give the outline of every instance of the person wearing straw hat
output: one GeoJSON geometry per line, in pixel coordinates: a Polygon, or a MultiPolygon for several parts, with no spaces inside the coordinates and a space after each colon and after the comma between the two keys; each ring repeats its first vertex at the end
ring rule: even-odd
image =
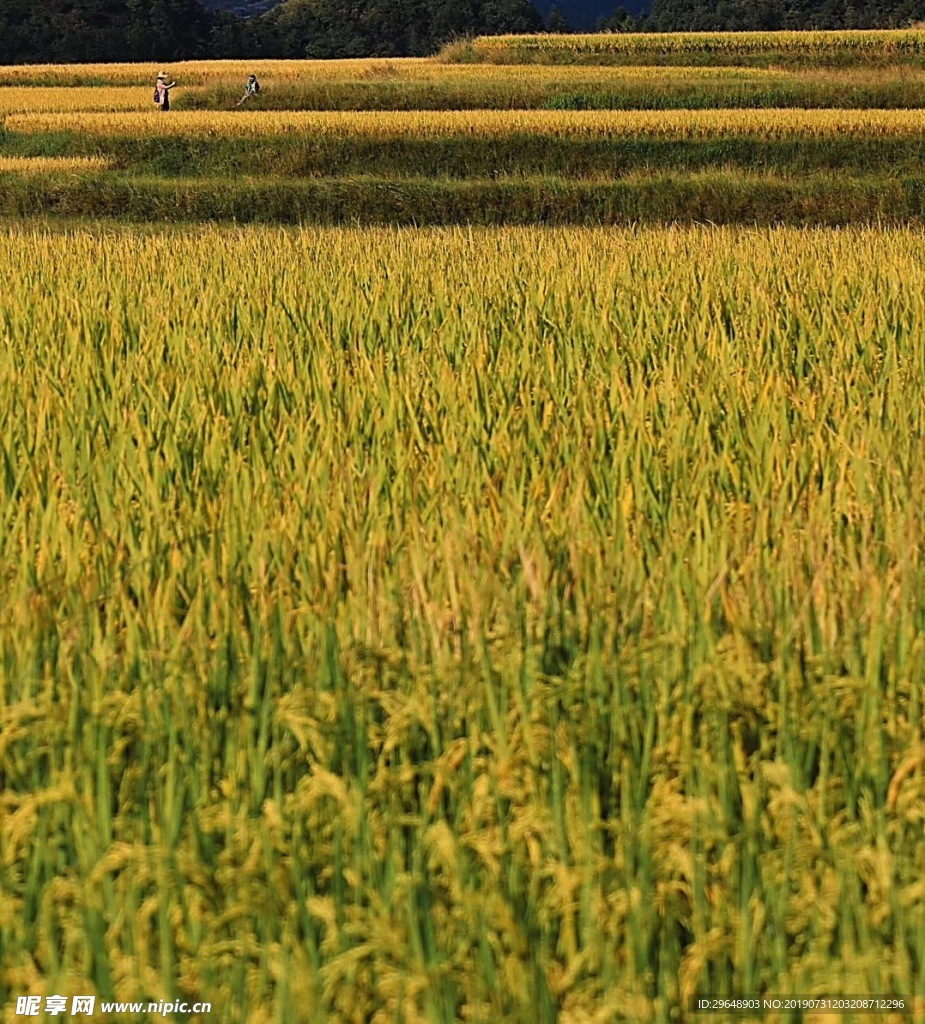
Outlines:
{"type": "Polygon", "coordinates": [[[162,72],[157,77],[154,94],[154,101],[162,111],[169,111],[170,107],[169,91],[177,85],[175,81],[168,84],[167,79],[167,74],[162,72]]]}

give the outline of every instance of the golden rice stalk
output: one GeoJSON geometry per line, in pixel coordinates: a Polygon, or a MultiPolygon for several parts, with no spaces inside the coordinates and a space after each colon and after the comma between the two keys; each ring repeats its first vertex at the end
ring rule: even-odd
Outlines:
{"type": "Polygon", "coordinates": [[[473,53],[490,58],[509,51],[523,53],[533,51],[538,53],[564,50],[577,56],[599,54],[637,55],[641,54],[730,53],[753,55],[768,52],[811,56],[841,51],[848,54],[919,55],[925,52],[925,32],[917,29],[884,31],[872,30],[767,32],[643,33],[567,35],[506,35],[479,37],[472,44],[473,53]]]}
{"type": "Polygon", "coordinates": [[[69,87],[53,86],[49,87],[21,86],[14,88],[7,88],[0,91],[0,114],[81,111],[104,111],[111,112],[145,109],[145,100],[150,104],[152,99],[136,87],[69,87]]]}
{"type": "Polygon", "coordinates": [[[112,162],[100,157],[0,157],[0,172],[26,174],[106,170],[112,162]]]}

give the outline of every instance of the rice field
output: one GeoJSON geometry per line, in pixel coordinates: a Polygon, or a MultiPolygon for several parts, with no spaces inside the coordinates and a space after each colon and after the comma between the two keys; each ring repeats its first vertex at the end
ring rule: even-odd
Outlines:
{"type": "MultiPolygon", "coordinates": [[[[437,60],[173,64],[175,110],[162,114],[150,101],[155,65],[0,68],[0,952],[0,1024],[19,1022],[18,998],[94,994],[98,1000],[211,1003],[211,1012],[168,1015],[182,1024],[724,1022],[925,1024],[925,570],[921,554],[925,419],[925,80],[915,64],[923,33],[743,38],[612,37],[482,41],[437,60]],[[759,1015],[693,1014],[695,996],[901,997],[905,1011],[837,1015],[783,1009],[759,1015]],[[265,88],[253,108],[234,109],[242,79],[255,68],[265,88]],[[516,45],[547,51],[508,66],[516,45]]],[[[140,1024],[162,1015],[98,1007],[90,1019],[140,1024]]]]}
{"type": "MultiPolygon", "coordinates": [[[[252,105],[261,110],[659,109],[766,108],[920,108],[925,105],[925,70],[906,66],[827,68],[812,66],[804,68],[726,66],[613,66],[550,64],[498,65],[451,64],[413,58],[396,60],[187,62],[166,70],[181,84],[173,99],[178,109],[231,110],[241,95],[242,82],[252,70],[264,85],[263,93],[252,105]]],[[[148,110],[156,65],[60,65],[0,67],[0,116],[10,113],[87,111],[148,110]]]]}
{"type": "Polygon", "coordinates": [[[119,87],[152,85],[158,73],[168,72],[172,78],[192,86],[202,86],[216,81],[233,80],[243,82],[252,71],[262,78],[284,81],[311,78],[381,77],[396,74],[400,68],[403,75],[425,74],[434,62],[419,58],[405,58],[400,60],[347,59],[326,61],[318,60],[252,60],[214,60],[180,61],[168,65],[139,63],[18,65],[0,66],[0,85],[48,87],[99,86],[119,87]]]}
{"type": "Polygon", "coordinates": [[[702,111],[521,111],[333,112],[173,111],[168,119],[153,111],[88,112],[9,114],[4,121],[7,131],[20,134],[54,134],[66,132],[97,137],[227,138],[295,135],[314,140],[320,137],[361,135],[383,141],[396,138],[429,139],[468,136],[515,140],[523,136],[554,137],[574,139],[628,137],[687,139],[751,136],[760,139],[795,138],[921,138],[925,133],[925,110],[763,110],[758,117],[754,111],[733,109],[702,111]]]}
{"type": "Polygon", "coordinates": [[[62,87],[36,87],[23,86],[0,88],[0,116],[16,113],[40,113],[85,111],[108,112],[141,110],[143,97],[138,88],[117,86],[98,88],[62,87]]]}
{"type": "Polygon", "coordinates": [[[584,224],[691,221],[812,224],[917,223],[925,216],[921,155],[925,126],[921,110],[837,110],[555,111],[551,110],[359,111],[175,110],[166,115],[151,110],[114,112],[19,113],[5,115],[0,149],[9,160],[105,160],[107,168],[80,180],[24,182],[11,173],[0,179],[0,211],[15,215],[53,214],[121,217],[140,221],[170,219],[339,223],[500,224],[584,224]]]}
{"type": "Polygon", "coordinates": [[[207,997],[225,1019],[583,1020],[606,1014],[642,1021],[672,1019],[689,995],[737,986],[775,992],[922,992],[924,746],[920,490],[925,242],[919,232],[683,230],[466,232],[219,230],[147,233],[6,228],[0,385],[5,473],[0,662],[2,725],[4,989],[88,989],[133,998],[207,997]]]}
{"type": "MultiPolygon", "coordinates": [[[[7,87],[59,88],[68,87],[122,88],[148,85],[164,70],[173,79],[195,88],[219,83],[243,81],[252,72],[262,80],[281,84],[319,80],[328,82],[349,81],[431,81],[443,79],[473,81],[532,81],[581,79],[595,81],[657,78],[665,73],[663,68],[640,66],[619,68],[595,67],[556,67],[552,65],[530,65],[481,68],[421,58],[384,59],[211,61],[176,62],[164,67],[154,64],[97,64],[0,66],[0,85],[7,87]]],[[[754,78],[766,73],[763,69],[743,67],[692,67],[678,70],[695,78],[719,77],[733,79],[754,78]]]]}
{"type": "Polygon", "coordinates": [[[925,58],[925,32],[921,28],[889,31],[777,31],[727,33],[705,32],[675,33],[629,33],[520,35],[481,37],[469,42],[453,43],[442,52],[443,59],[457,62],[513,64],[539,63],[734,64],[756,64],[780,62],[793,65],[875,66],[902,63],[920,66],[925,58]]]}

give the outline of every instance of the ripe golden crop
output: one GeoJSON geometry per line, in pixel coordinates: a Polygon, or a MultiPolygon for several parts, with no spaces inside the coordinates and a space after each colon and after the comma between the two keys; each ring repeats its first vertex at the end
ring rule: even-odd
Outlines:
{"type": "Polygon", "coordinates": [[[471,53],[487,60],[502,58],[508,53],[571,53],[577,57],[597,54],[632,55],[685,54],[726,54],[759,55],[763,53],[783,53],[821,55],[839,52],[849,55],[896,57],[925,54],[925,30],[894,30],[890,31],[830,31],[707,33],[614,33],[579,35],[505,35],[477,38],[471,45],[471,53]]]}
{"type": "Polygon", "coordinates": [[[171,230],[0,226],[0,586],[0,879],[5,979],[37,991],[63,977],[72,992],[94,991],[105,963],[113,999],[209,999],[215,1021],[450,1021],[497,1022],[662,1021],[713,977],[771,979],[781,992],[915,992],[925,957],[922,821],[925,814],[923,491],[925,487],[925,239],[920,231],[571,230],[171,230]]]}
{"type": "MultiPolygon", "coordinates": [[[[476,66],[441,62],[421,58],[365,59],[326,60],[189,61],[168,65],[166,71],[183,87],[199,87],[222,83],[242,82],[252,71],[264,83],[329,82],[409,82],[500,81],[594,80],[618,82],[622,76],[633,79],[664,75],[664,69],[656,67],[631,67],[622,69],[553,67],[542,65],[476,66]]],[[[89,64],[85,65],[40,65],[0,66],[0,85],[24,88],[123,87],[148,85],[163,68],[153,64],[89,64]]],[[[693,67],[673,70],[697,78],[718,76],[737,77],[768,73],[760,69],[693,67]]]]}
{"type": "MultiPolygon", "coordinates": [[[[106,992],[116,999],[208,999],[218,1021],[683,1021],[694,991],[919,992],[925,953],[925,745],[925,513],[925,234],[915,229],[647,228],[645,219],[924,219],[918,179],[925,109],[387,112],[155,111],[149,95],[157,65],[0,68],[0,161],[0,990],[106,992]],[[215,221],[341,219],[364,228],[215,227],[215,221]],[[384,229],[369,222],[418,223],[422,213],[466,228],[384,229]],[[555,229],[560,216],[632,228],[555,229]],[[493,218],[544,227],[470,228],[493,218]]],[[[448,66],[429,61],[181,63],[164,68],[203,103],[234,104],[223,89],[253,71],[266,83],[530,82],[601,86],[786,76],[765,70],[448,66]]],[[[675,46],[683,59],[715,47],[842,46],[832,34],[770,37],[542,37],[524,45],[581,48],[675,46]]],[[[922,34],[841,33],[857,51],[919,46],[922,34]]],[[[515,43],[476,41],[504,61],[515,43]]]]}
{"type": "Polygon", "coordinates": [[[146,103],[151,106],[151,98],[139,87],[110,86],[92,87],[74,87],[54,86],[48,87],[20,86],[0,89],[0,116],[11,113],[86,111],[114,112],[146,109],[146,103]]]}
{"type": "Polygon", "coordinates": [[[104,114],[96,113],[21,114],[6,117],[6,128],[19,133],[74,132],[95,136],[130,137],[144,134],[196,138],[282,136],[366,136],[385,138],[438,138],[462,135],[501,138],[524,135],[606,139],[623,137],[708,138],[751,136],[768,139],[793,136],[816,137],[914,137],[925,133],[925,110],[797,110],[793,109],[751,110],[731,109],[727,110],[611,111],[400,111],[378,112],[173,111],[168,117],[157,112],[104,114]]]}
{"type": "Polygon", "coordinates": [[[423,58],[405,58],[400,60],[347,59],[343,60],[213,60],[183,61],[167,64],[146,63],[0,66],[0,85],[18,85],[24,83],[53,86],[57,85],[106,84],[116,86],[152,83],[162,70],[183,85],[199,86],[225,80],[243,80],[252,72],[260,78],[288,81],[309,77],[341,78],[367,74],[392,74],[400,67],[405,74],[412,68],[433,68],[433,62],[423,58]]]}
{"type": "Polygon", "coordinates": [[[108,167],[110,162],[104,158],[98,157],[8,157],[0,156],[0,172],[21,173],[43,173],[67,171],[79,172],[86,171],[104,170],[108,167]]]}

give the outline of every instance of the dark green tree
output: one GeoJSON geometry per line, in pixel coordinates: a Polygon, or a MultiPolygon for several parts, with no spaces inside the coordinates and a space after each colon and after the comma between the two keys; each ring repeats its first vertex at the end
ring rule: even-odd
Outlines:
{"type": "Polygon", "coordinates": [[[460,36],[493,33],[536,31],[543,27],[539,15],[527,0],[365,0],[287,0],[259,19],[255,27],[259,53],[273,56],[323,58],[337,57],[425,55],[433,53],[445,43],[460,36]]]}
{"type": "Polygon", "coordinates": [[[546,31],[552,33],[567,33],[572,31],[571,26],[567,19],[558,6],[553,6],[546,17],[545,24],[546,31]]]}

